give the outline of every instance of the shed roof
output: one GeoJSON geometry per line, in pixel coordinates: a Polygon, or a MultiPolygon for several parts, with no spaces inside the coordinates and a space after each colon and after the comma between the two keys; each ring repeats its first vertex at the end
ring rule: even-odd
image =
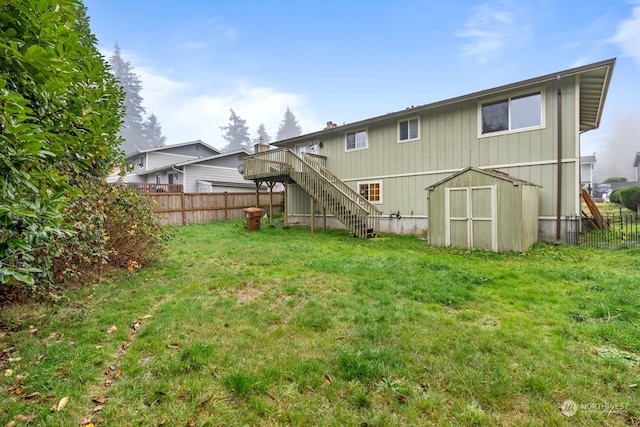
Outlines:
{"type": "Polygon", "coordinates": [[[580,163],[583,164],[595,164],[596,162],[596,158],[595,154],[593,155],[581,156],[580,159],[580,163]]]}
{"type": "Polygon", "coordinates": [[[475,167],[468,167],[464,169],[449,176],[444,179],[437,182],[430,186],[425,188],[425,190],[431,190],[440,185],[446,182],[471,170],[480,173],[490,176],[513,183],[515,185],[529,185],[533,186],[542,187],[540,185],[529,182],[518,178],[497,170],[493,169],[482,169],[475,167]]]}
{"type": "Polygon", "coordinates": [[[515,90],[529,86],[556,80],[559,77],[580,76],[579,97],[580,101],[579,112],[580,132],[595,129],[599,126],[603,108],[616,59],[612,58],[607,60],[569,69],[514,83],[453,98],[403,110],[319,131],[272,143],[276,146],[282,146],[343,132],[368,125],[376,122],[391,119],[397,119],[439,107],[481,98],[492,95],[498,95],[504,92],[515,90]]]}

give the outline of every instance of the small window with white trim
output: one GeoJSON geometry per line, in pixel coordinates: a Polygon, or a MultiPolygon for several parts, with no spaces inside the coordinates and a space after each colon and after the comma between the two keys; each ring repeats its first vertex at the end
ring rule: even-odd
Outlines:
{"type": "Polygon", "coordinates": [[[398,142],[404,142],[416,140],[420,139],[420,121],[418,117],[398,121],[398,142]]]}
{"type": "Polygon", "coordinates": [[[484,103],[480,105],[480,136],[484,135],[540,128],[544,127],[543,96],[541,91],[504,98],[484,103]]]}
{"type": "Polygon", "coordinates": [[[367,130],[358,130],[360,131],[351,132],[346,134],[346,150],[348,151],[362,149],[367,149],[367,130]]]}
{"type": "Polygon", "coordinates": [[[377,181],[373,182],[358,182],[358,191],[361,196],[367,200],[373,203],[382,203],[382,187],[381,182],[377,181]]]}

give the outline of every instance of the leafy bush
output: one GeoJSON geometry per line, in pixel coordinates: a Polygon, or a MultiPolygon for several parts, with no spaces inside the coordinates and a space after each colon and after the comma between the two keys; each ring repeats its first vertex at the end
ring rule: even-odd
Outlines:
{"type": "Polygon", "coordinates": [[[621,203],[620,193],[622,189],[623,188],[616,188],[610,193],[609,198],[610,202],[615,203],[621,203]]]}
{"type": "Polygon", "coordinates": [[[625,177],[608,177],[602,182],[607,183],[612,183],[623,182],[627,182],[627,178],[625,177]]]}
{"type": "Polygon", "coordinates": [[[22,284],[35,285],[37,281],[44,286],[52,283],[52,259],[59,253],[70,251],[61,249],[61,242],[70,242],[78,235],[74,227],[65,227],[83,220],[72,220],[74,200],[82,200],[82,189],[89,184],[103,181],[121,157],[118,133],[124,111],[123,94],[97,48],[95,36],[90,32],[86,9],[79,0],[23,0],[18,2],[3,2],[0,6],[0,125],[0,276],[0,286],[7,287],[22,284]]]}
{"type": "Polygon", "coordinates": [[[58,284],[79,283],[100,275],[104,268],[127,268],[131,270],[137,269],[151,260],[168,236],[168,232],[157,225],[154,216],[147,203],[136,189],[129,189],[123,185],[111,185],[103,183],[86,189],[85,195],[72,201],[67,210],[67,215],[74,223],[66,225],[74,231],[72,235],[55,241],[52,245],[53,249],[42,256],[53,255],[52,263],[54,281],[58,284]]]}
{"type": "Polygon", "coordinates": [[[626,187],[620,190],[620,198],[623,205],[629,209],[636,211],[640,211],[640,186],[635,186],[631,187],[626,187]]]}

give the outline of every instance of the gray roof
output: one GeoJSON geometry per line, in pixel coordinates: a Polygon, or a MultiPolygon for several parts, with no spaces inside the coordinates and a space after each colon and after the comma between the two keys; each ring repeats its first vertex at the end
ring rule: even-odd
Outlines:
{"type": "Polygon", "coordinates": [[[602,111],[616,60],[616,58],[606,60],[565,70],[518,82],[453,98],[403,110],[331,128],[272,143],[276,146],[283,146],[343,132],[385,120],[402,118],[435,108],[476,99],[533,85],[556,80],[560,77],[580,76],[580,115],[580,132],[591,130],[599,127],[602,111]]]}
{"type": "Polygon", "coordinates": [[[125,156],[125,160],[143,153],[162,151],[190,145],[194,145],[199,144],[219,153],[220,153],[220,150],[200,140],[196,140],[194,141],[190,141],[176,144],[166,145],[161,147],[157,147],[149,149],[138,150],[125,156]]]}
{"type": "Polygon", "coordinates": [[[243,153],[247,155],[253,154],[243,147],[242,149],[226,152],[220,154],[194,159],[192,159],[177,163],[173,166],[180,166],[192,164],[210,160],[222,158],[243,153]]]}
{"type": "Polygon", "coordinates": [[[596,162],[596,158],[595,154],[593,155],[581,156],[580,159],[580,163],[583,164],[595,164],[596,162]]]}

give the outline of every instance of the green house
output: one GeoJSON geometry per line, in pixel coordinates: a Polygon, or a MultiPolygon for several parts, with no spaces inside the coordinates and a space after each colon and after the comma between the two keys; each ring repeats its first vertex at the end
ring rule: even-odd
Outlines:
{"type": "Polygon", "coordinates": [[[442,224],[430,221],[430,215],[443,211],[440,207],[431,209],[430,204],[444,201],[429,200],[426,189],[471,167],[477,170],[495,170],[512,177],[538,186],[537,222],[537,240],[560,241],[564,239],[566,216],[581,214],[581,164],[580,134],[598,128],[616,59],[610,59],[478,92],[337,126],[329,121],[325,129],[274,143],[277,149],[255,154],[244,159],[244,177],[257,183],[279,181],[287,186],[287,220],[293,223],[312,225],[321,223],[329,227],[347,227],[358,237],[369,237],[381,232],[420,234],[442,224]]]}

